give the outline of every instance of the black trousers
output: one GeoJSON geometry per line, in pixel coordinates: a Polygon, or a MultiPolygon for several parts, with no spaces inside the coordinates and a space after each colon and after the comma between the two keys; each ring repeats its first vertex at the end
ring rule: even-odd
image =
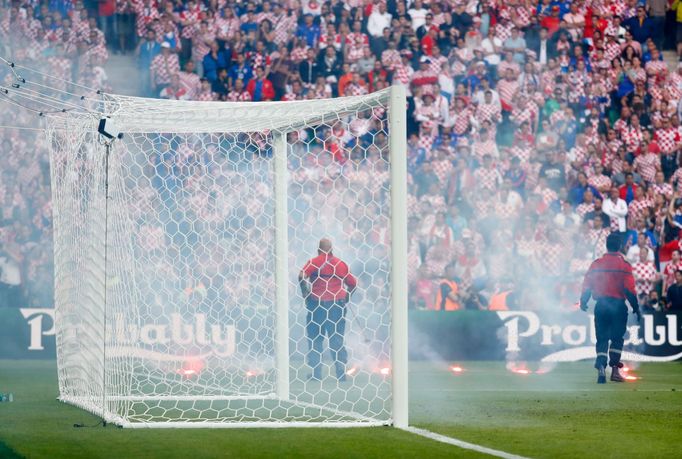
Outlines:
{"type": "Polygon", "coordinates": [[[596,351],[597,355],[596,359],[595,366],[606,366],[608,357],[608,365],[614,367],[620,363],[626,329],[628,313],[627,307],[624,300],[612,298],[603,298],[597,300],[595,311],[596,351]]]}
{"type": "Polygon", "coordinates": [[[347,361],[347,352],[344,345],[345,325],[345,301],[320,301],[316,299],[307,299],[306,304],[307,309],[306,326],[306,335],[308,340],[309,348],[307,359],[308,365],[313,369],[313,378],[321,378],[323,347],[325,335],[328,339],[332,360],[334,361],[337,378],[342,378],[345,374],[345,369],[347,361]]]}

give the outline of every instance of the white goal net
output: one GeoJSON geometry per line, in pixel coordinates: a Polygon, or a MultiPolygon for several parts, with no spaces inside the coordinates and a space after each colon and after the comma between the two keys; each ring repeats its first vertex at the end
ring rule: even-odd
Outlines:
{"type": "Polygon", "coordinates": [[[97,110],[111,119],[125,136],[109,142],[97,132],[99,116],[59,114],[48,116],[54,214],[56,323],[60,398],[126,427],[344,426],[406,424],[406,381],[405,168],[404,91],[399,87],[364,96],[299,102],[251,103],[180,102],[105,95],[97,110]],[[334,255],[346,262],[359,284],[350,301],[340,309],[340,317],[314,318],[315,302],[306,304],[300,291],[298,275],[306,261],[316,256],[320,239],[330,238],[334,255]]]}

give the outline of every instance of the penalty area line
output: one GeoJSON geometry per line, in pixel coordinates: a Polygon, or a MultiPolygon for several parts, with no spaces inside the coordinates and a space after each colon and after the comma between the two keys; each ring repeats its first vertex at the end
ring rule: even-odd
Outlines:
{"type": "Polygon", "coordinates": [[[530,459],[525,457],[490,448],[467,442],[443,435],[432,432],[431,431],[414,427],[407,427],[402,430],[433,440],[466,449],[506,459],[530,459]]]}

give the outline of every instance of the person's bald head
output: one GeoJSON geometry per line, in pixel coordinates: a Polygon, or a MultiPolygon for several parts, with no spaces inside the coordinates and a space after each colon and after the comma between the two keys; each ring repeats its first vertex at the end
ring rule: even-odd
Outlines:
{"type": "Polygon", "coordinates": [[[331,240],[327,238],[324,238],[320,240],[318,248],[318,252],[320,253],[324,253],[331,254],[332,250],[332,244],[331,240]]]}

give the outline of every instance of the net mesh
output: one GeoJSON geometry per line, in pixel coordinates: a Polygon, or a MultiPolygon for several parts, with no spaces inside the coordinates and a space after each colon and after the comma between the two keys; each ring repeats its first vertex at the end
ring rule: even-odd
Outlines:
{"type": "Polygon", "coordinates": [[[391,310],[390,303],[388,91],[365,97],[283,104],[173,103],[107,95],[101,104],[126,136],[111,144],[107,177],[103,139],[96,133],[98,119],[89,116],[63,115],[49,117],[54,211],[57,338],[60,398],[124,425],[221,423],[243,425],[287,423],[385,424],[391,422],[391,310]],[[317,255],[318,241],[325,236],[333,240],[334,254],[347,263],[359,286],[338,317],[327,309],[321,321],[302,297],[297,276],[307,260],[317,255]],[[287,337],[277,337],[277,326],[275,149],[277,139],[286,139],[287,181],[287,237],[288,274],[285,287],[288,300],[287,337]],[[312,367],[316,359],[321,359],[319,380],[312,367]],[[276,352],[286,344],[286,363],[276,352]]]}

